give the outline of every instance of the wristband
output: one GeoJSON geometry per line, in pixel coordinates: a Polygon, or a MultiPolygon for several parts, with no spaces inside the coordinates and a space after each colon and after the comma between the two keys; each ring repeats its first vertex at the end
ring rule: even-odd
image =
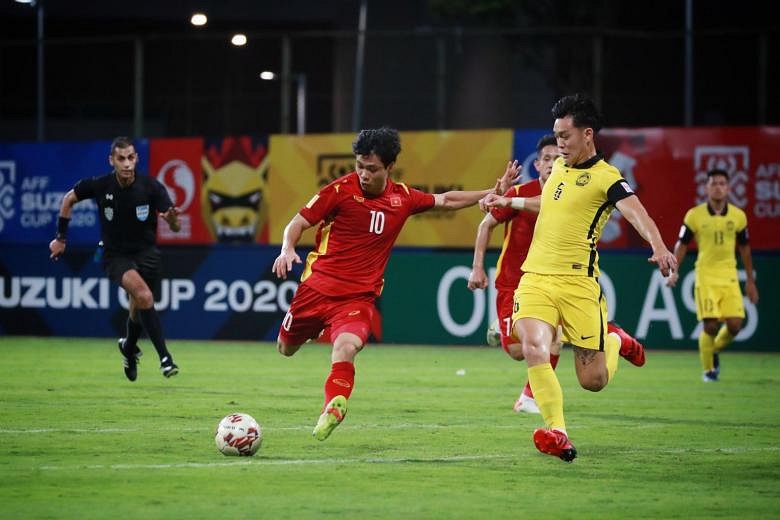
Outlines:
{"type": "Polygon", "coordinates": [[[525,208],[525,204],[526,198],[522,197],[511,197],[510,207],[517,210],[522,210],[525,208]]]}
{"type": "Polygon", "coordinates": [[[57,231],[55,237],[58,240],[64,242],[66,238],[69,222],[72,219],[60,216],[57,222],[57,231]]]}

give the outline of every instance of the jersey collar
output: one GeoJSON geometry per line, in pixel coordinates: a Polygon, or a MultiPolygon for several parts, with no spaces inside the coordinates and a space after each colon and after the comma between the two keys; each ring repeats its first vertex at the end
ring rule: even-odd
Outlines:
{"type": "Polygon", "coordinates": [[[711,203],[707,202],[707,208],[708,212],[711,216],[715,216],[719,215],[722,216],[726,216],[728,212],[729,207],[729,203],[727,201],[724,207],[723,212],[719,214],[714,209],[710,204],[711,203]]]}
{"type": "Polygon", "coordinates": [[[576,169],[587,169],[593,166],[599,161],[603,159],[603,153],[597,152],[594,156],[587,160],[575,165],[571,166],[571,168],[576,169]]]}

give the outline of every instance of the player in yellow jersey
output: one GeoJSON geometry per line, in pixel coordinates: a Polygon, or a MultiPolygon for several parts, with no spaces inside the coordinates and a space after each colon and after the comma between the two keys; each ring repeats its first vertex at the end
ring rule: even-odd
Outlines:
{"type": "MultiPolygon", "coordinates": [[[[756,303],[759,297],[754,278],[751,254],[748,238],[747,217],[741,209],[728,203],[729,183],[728,173],[723,170],[715,169],[708,172],[706,185],[707,201],[692,208],[686,213],[674,251],[679,265],[683,262],[691,240],[695,238],[698,248],[697,259],[695,265],[695,284],[694,292],[698,319],[703,323],[698,343],[704,382],[713,382],[718,380],[720,369],[718,353],[732,341],[742,327],[745,314],[737,273],[737,266],[734,251],[738,248],[746,273],[745,293],[751,302],[756,303]]],[[[678,273],[673,273],[667,281],[667,286],[674,287],[678,280],[678,273]]]]}
{"type": "Polygon", "coordinates": [[[637,366],[644,364],[644,352],[639,342],[630,342],[623,350],[619,336],[607,332],[606,302],[598,282],[599,270],[596,246],[603,227],[615,206],[654,250],[649,261],[658,265],[665,277],[677,265],[676,257],[666,248],[655,224],[618,170],[604,161],[596,149],[594,139],[602,124],[600,114],[590,99],[579,94],[561,98],[553,107],[554,133],[561,156],[554,163],[552,173],[542,189],[540,210],[528,256],[522,267],[524,274],[515,293],[513,320],[513,328],[521,343],[523,355],[528,365],[528,378],[546,427],[534,430],[533,439],[538,450],[570,462],[576,457],[576,450],[568,438],[563,411],[563,396],[558,379],[550,364],[550,349],[559,323],[574,352],[575,368],[581,387],[593,391],[600,391],[616,371],[619,354],[637,366]]]}

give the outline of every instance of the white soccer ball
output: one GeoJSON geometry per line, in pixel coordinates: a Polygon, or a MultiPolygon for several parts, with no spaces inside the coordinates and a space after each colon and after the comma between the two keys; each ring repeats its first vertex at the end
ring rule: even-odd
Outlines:
{"type": "Polygon", "coordinates": [[[247,414],[237,412],[224,417],[218,424],[215,435],[215,442],[218,450],[226,456],[252,456],[257,452],[262,443],[262,430],[260,426],[254,418],[247,414]]]}
{"type": "Polygon", "coordinates": [[[501,341],[500,324],[498,319],[495,319],[489,326],[487,330],[486,337],[487,345],[493,347],[501,347],[501,341]]]}

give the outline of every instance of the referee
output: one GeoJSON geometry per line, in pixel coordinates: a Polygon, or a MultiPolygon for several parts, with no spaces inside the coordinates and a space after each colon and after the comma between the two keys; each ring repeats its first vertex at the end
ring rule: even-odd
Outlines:
{"type": "Polygon", "coordinates": [[[109,160],[114,172],[98,177],[86,178],[79,181],[65,195],[61,205],[55,238],[49,244],[52,259],[57,260],[65,252],[68,227],[74,204],[86,199],[94,199],[99,209],[102,242],[104,247],[103,268],[110,279],[123,287],[129,295],[129,311],[126,336],[117,342],[123,359],[125,376],[132,382],[137,378],[137,363],[142,354],[136,343],[143,327],[159,355],[161,372],[167,378],[176,375],[179,370],[166,346],[159,317],[154,307],[155,296],[158,294],[161,276],[161,255],[155,244],[158,211],[174,233],[179,230],[178,208],[174,206],[164,186],[152,177],[136,174],[138,155],[131,140],[126,137],[116,137],[112,142],[109,160]]]}

